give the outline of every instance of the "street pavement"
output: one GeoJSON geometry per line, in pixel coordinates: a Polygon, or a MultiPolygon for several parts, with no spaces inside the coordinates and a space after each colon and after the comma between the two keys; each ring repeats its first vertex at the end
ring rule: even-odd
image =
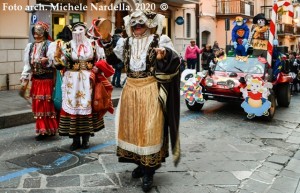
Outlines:
{"type": "MultiPolygon", "coordinates": [[[[247,120],[246,115],[238,104],[221,103],[214,101],[207,101],[201,112],[192,112],[187,110],[182,97],[181,102],[181,114],[180,133],[182,157],[178,167],[174,167],[171,155],[154,176],[154,186],[150,193],[286,193],[300,193],[299,181],[300,177],[300,121],[299,116],[300,96],[293,96],[290,108],[278,108],[272,122],[267,122],[261,119],[247,120]]],[[[131,171],[136,167],[132,164],[118,163],[115,153],[115,138],[114,115],[108,114],[104,117],[106,128],[96,134],[91,140],[91,146],[87,151],[81,150],[71,153],[68,149],[71,142],[70,138],[57,136],[41,141],[34,141],[34,124],[21,125],[0,130],[0,193],[79,193],[83,192],[94,193],[141,193],[141,179],[131,179],[131,171]]],[[[9,106],[13,108],[18,102],[11,102],[9,106]]],[[[1,110],[3,104],[1,99],[1,110]]]]}

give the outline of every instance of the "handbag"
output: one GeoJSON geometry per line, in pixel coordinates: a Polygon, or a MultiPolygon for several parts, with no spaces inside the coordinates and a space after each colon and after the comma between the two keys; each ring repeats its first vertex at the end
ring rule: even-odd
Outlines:
{"type": "Polygon", "coordinates": [[[53,92],[52,99],[53,97],[54,106],[56,110],[61,110],[62,106],[62,87],[61,89],[62,83],[62,77],[60,71],[61,70],[56,70],[56,77],[55,86],[53,92]]]}
{"type": "Polygon", "coordinates": [[[110,108],[111,98],[107,91],[106,90],[102,82],[103,81],[96,81],[94,89],[93,107],[94,111],[97,112],[105,110],[108,110],[110,108]]]}

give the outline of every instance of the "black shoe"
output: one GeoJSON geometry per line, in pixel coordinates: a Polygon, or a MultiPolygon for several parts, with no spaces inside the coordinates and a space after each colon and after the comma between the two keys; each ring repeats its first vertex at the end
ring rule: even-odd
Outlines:
{"type": "Polygon", "coordinates": [[[124,88],[119,84],[114,87],[118,88],[124,88]]]}
{"type": "Polygon", "coordinates": [[[147,174],[143,177],[142,182],[142,190],[145,192],[147,192],[151,190],[152,189],[153,181],[153,175],[147,175],[147,174]]]}
{"type": "Polygon", "coordinates": [[[82,145],[83,150],[84,149],[88,149],[90,145],[89,146],[89,142],[83,142],[82,145]]]}
{"type": "Polygon", "coordinates": [[[72,151],[76,150],[80,148],[80,144],[76,143],[73,142],[70,147],[71,152],[72,151]]]}
{"type": "Polygon", "coordinates": [[[139,178],[143,177],[144,173],[143,168],[140,166],[139,166],[133,170],[132,173],[132,178],[139,178]]]}
{"type": "Polygon", "coordinates": [[[40,141],[46,138],[48,136],[46,135],[40,135],[42,134],[39,135],[35,137],[36,141],[40,141]]]}
{"type": "Polygon", "coordinates": [[[89,141],[90,135],[88,134],[86,134],[82,136],[82,148],[84,149],[88,149],[89,147],[89,141]]]}
{"type": "Polygon", "coordinates": [[[80,137],[75,137],[74,139],[73,137],[73,142],[70,147],[70,150],[73,151],[80,148],[81,146],[80,141],[80,137]]]}

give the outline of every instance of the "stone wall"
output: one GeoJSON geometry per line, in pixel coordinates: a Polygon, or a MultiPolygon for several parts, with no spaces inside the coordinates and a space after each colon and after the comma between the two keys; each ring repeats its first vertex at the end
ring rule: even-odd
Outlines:
{"type": "Polygon", "coordinates": [[[20,87],[20,75],[23,69],[23,63],[24,49],[28,43],[28,39],[22,38],[8,38],[6,39],[0,39],[0,90],[10,90],[19,89],[20,87]],[[7,84],[9,84],[9,88],[8,89],[7,84]]]}

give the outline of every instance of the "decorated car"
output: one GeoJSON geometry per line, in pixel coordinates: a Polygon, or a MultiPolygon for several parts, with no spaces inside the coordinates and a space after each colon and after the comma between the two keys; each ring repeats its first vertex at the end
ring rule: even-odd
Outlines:
{"type": "Polygon", "coordinates": [[[286,62],[286,57],[278,51],[277,46],[278,42],[275,37],[277,12],[280,7],[286,7],[289,16],[293,17],[293,7],[288,1],[280,1],[273,6],[272,19],[270,23],[266,19],[263,14],[257,14],[253,20],[253,25],[249,36],[244,34],[248,34],[244,19],[240,17],[236,17],[236,26],[232,32],[232,36],[236,36],[234,46],[235,50],[227,56],[223,53],[216,56],[215,60],[210,65],[210,70],[196,73],[195,71],[187,70],[182,73],[181,81],[185,84],[181,89],[182,96],[184,96],[187,108],[193,111],[201,110],[204,105],[206,100],[215,100],[223,102],[239,102],[246,113],[248,119],[261,116],[271,121],[276,111],[276,105],[288,107],[291,99],[291,95],[289,85],[292,81],[292,77],[288,73],[286,62]]]}
{"type": "MultiPolygon", "coordinates": [[[[256,116],[264,116],[271,121],[275,113],[276,105],[276,99],[279,106],[288,107],[290,103],[291,95],[289,85],[292,79],[284,70],[276,71],[269,68],[266,59],[259,57],[254,57],[228,56],[220,60],[219,60],[213,70],[213,72],[210,76],[207,72],[196,73],[195,71],[185,70],[182,74],[182,81],[185,85],[181,88],[181,92],[185,99],[188,110],[197,111],[201,110],[204,105],[206,100],[214,100],[222,102],[240,102],[250,120],[256,116]],[[273,72],[277,72],[277,74],[273,74],[273,72]]],[[[280,65],[276,66],[276,68],[284,69],[285,61],[283,57],[278,57],[277,61],[280,65]]]]}

